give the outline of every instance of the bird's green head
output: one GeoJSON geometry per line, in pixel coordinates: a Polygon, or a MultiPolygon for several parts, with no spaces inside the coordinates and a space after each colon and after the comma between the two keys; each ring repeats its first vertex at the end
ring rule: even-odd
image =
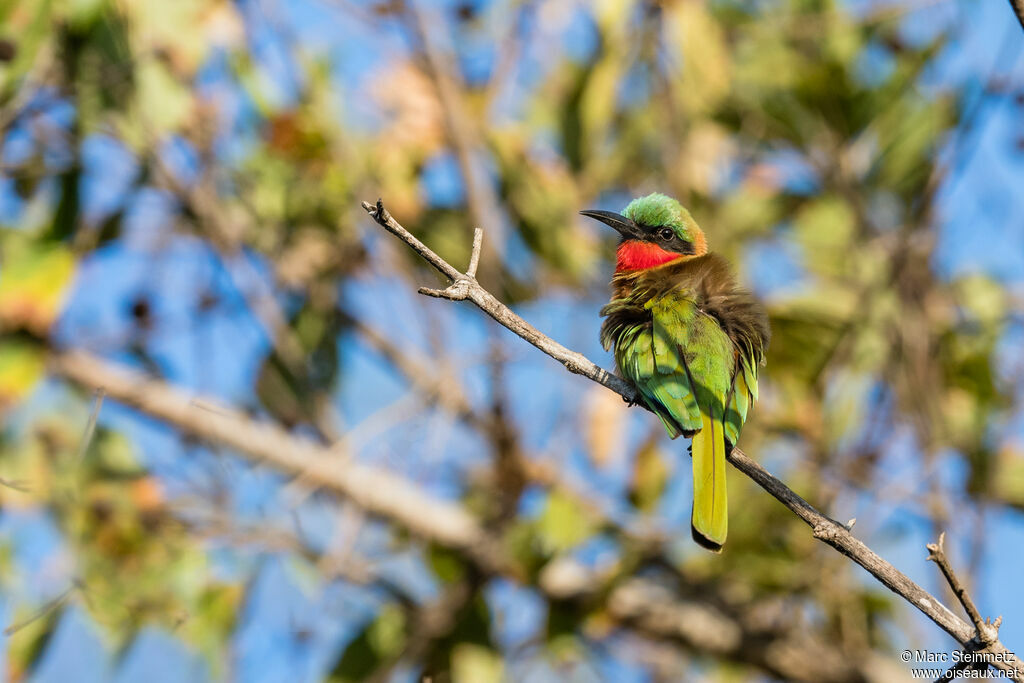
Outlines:
{"type": "Polygon", "coordinates": [[[618,250],[618,261],[617,270],[640,270],[666,264],[681,258],[701,256],[707,253],[707,246],[704,234],[690,214],[677,200],[660,193],[654,193],[631,201],[621,214],[605,211],[587,210],[580,213],[605,223],[618,231],[622,237],[618,250]]]}

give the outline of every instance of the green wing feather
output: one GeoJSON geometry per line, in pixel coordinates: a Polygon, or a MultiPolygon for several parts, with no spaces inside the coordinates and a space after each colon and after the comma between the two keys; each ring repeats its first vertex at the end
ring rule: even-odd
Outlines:
{"type": "Polygon", "coordinates": [[[660,417],[670,437],[675,438],[684,433],[691,433],[701,428],[699,409],[687,377],[678,356],[657,339],[652,326],[639,324],[623,329],[615,348],[616,361],[622,373],[637,386],[645,403],[660,417]]]}
{"type": "MultiPolygon", "coordinates": [[[[691,392],[687,399],[688,404],[694,401],[701,412],[722,419],[735,364],[733,344],[714,318],[702,313],[694,301],[685,291],[676,290],[652,299],[645,306],[652,314],[652,329],[659,372],[684,377],[691,392]]],[[[695,428],[701,429],[699,421],[695,428]]]]}
{"type": "Polygon", "coordinates": [[[753,402],[757,400],[757,369],[752,360],[740,355],[737,360],[737,366],[734,377],[730,398],[725,417],[725,437],[731,447],[737,443],[740,431],[747,417],[748,411],[753,402]]]}
{"type": "MultiPolygon", "coordinates": [[[[609,342],[614,336],[616,361],[622,373],[637,386],[645,402],[661,419],[670,437],[695,433],[692,450],[694,482],[694,505],[692,519],[694,538],[706,547],[719,551],[727,536],[726,448],[735,445],[751,404],[756,397],[756,368],[752,359],[737,352],[737,348],[715,318],[702,312],[691,293],[682,287],[650,298],[642,305],[650,314],[650,322],[640,320],[609,331],[609,342]]],[[[619,307],[636,307],[640,301],[633,299],[611,302],[603,313],[612,313],[619,307]]]]}

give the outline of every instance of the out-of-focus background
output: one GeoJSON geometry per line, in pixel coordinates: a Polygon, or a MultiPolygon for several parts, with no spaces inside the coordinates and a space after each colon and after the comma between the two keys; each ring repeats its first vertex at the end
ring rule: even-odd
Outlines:
{"type": "MultiPolygon", "coordinates": [[[[910,675],[897,653],[908,646],[950,653],[957,643],[845,558],[813,539],[808,527],[736,471],[730,472],[730,538],[720,557],[698,550],[689,539],[690,479],[685,440],[669,441],[655,418],[553,362],[469,306],[416,295],[417,286],[443,284],[406,247],[373,224],[358,202],[382,197],[398,221],[461,269],[476,226],[485,230],[480,282],[545,333],[611,368],[596,338],[613,260],[613,235],[576,214],[581,208],[621,209],[630,197],[658,190],[680,198],[770,311],[773,335],[757,403],[740,442],[744,449],[830,516],[856,520],[855,535],[960,612],[923,547],[945,530],[951,558],[986,616],[1004,615],[1003,643],[1024,649],[1024,85],[1024,34],[1007,1],[678,0],[673,2],[254,0],[8,0],[0,3],[0,537],[0,677],[15,681],[399,681],[900,680],[910,675]],[[468,548],[387,512],[399,490],[387,486],[354,498],[286,464],[288,456],[197,436],[189,424],[229,411],[240,424],[274,425],[313,444],[329,471],[360,465],[399,479],[472,526],[507,564],[497,570],[468,548]],[[145,395],[176,389],[186,409],[169,421],[68,380],[70,352],[80,368],[102,375],[129,367],[157,379],[145,395]]],[[[422,506],[422,527],[444,524],[422,506]]]]}

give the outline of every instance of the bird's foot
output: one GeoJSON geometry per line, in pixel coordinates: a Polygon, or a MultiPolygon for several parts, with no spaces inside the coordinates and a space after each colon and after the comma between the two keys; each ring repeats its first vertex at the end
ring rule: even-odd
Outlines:
{"type": "Polygon", "coordinates": [[[640,405],[640,400],[627,397],[628,396],[623,396],[622,398],[626,405],[631,408],[640,405]]]}

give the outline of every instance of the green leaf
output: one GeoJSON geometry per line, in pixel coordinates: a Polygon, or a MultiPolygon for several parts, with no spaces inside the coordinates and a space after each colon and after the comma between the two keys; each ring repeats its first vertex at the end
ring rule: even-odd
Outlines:
{"type": "Polygon", "coordinates": [[[121,432],[112,430],[102,429],[95,437],[86,456],[103,473],[109,476],[120,478],[132,478],[140,476],[146,472],[138,460],[133,442],[121,432]]]}
{"type": "Polygon", "coordinates": [[[590,517],[577,500],[562,492],[556,491],[549,494],[546,504],[537,525],[538,535],[547,552],[554,553],[570,549],[589,537],[595,531],[590,517]]]}
{"type": "Polygon", "coordinates": [[[629,497],[632,504],[645,513],[653,513],[667,485],[671,468],[665,459],[662,451],[654,440],[650,440],[639,449],[634,460],[632,480],[629,497]]]}
{"type": "Polygon", "coordinates": [[[328,680],[334,683],[355,683],[365,680],[379,665],[382,659],[374,649],[369,639],[367,627],[354,640],[347,645],[344,652],[329,675],[328,680]]]}
{"type": "Polygon", "coordinates": [[[805,260],[809,269],[819,273],[830,275],[843,272],[850,259],[850,251],[855,235],[856,223],[854,213],[847,203],[834,196],[824,196],[810,201],[801,208],[794,221],[794,235],[807,256],[805,260]]]}
{"type": "Polygon", "coordinates": [[[454,683],[500,683],[504,676],[504,670],[502,658],[495,652],[488,648],[470,644],[459,644],[452,650],[452,679],[454,683]]]}
{"type": "Polygon", "coordinates": [[[347,647],[329,676],[330,681],[340,683],[363,681],[381,666],[383,662],[399,654],[405,645],[405,615],[400,605],[390,604],[384,606],[377,615],[347,647]]]}
{"type": "Polygon", "coordinates": [[[26,610],[16,610],[12,624],[24,624],[4,639],[7,641],[8,658],[6,675],[10,676],[12,680],[27,680],[30,675],[46,652],[60,620],[67,611],[63,606],[40,615],[39,609],[45,610],[46,606],[37,606],[36,611],[26,610]]]}
{"type": "Polygon", "coordinates": [[[368,641],[380,657],[392,657],[401,651],[405,643],[405,632],[406,624],[405,613],[398,604],[390,604],[383,607],[377,617],[370,626],[367,633],[368,641]]]}
{"type": "Polygon", "coordinates": [[[436,577],[446,583],[453,583],[465,577],[465,564],[455,553],[433,543],[428,550],[428,562],[436,577]]]}

